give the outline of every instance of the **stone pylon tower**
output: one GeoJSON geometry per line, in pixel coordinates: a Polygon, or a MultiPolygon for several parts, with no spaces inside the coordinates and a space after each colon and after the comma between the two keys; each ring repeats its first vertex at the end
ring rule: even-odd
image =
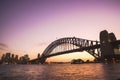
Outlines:
{"type": "Polygon", "coordinates": [[[115,41],[116,39],[115,35],[113,34],[115,33],[109,33],[105,30],[100,32],[100,36],[101,50],[101,56],[102,60],[106,59],[110,59],[113,58],[114,54],[114,49],[110,43],[111,42],[115,41]]]}

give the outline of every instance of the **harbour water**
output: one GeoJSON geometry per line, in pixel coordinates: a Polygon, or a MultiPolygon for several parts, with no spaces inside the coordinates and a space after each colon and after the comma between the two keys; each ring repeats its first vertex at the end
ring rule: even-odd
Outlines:
{"type": "Polygon", "coordinates": [[[49,64],[39,65],[41,64],[37,65],[0,65],[0,80],[120,80],[120,64],[118,63],[114,64],[110,64],[93,63],[89,64],[49,64]]]}

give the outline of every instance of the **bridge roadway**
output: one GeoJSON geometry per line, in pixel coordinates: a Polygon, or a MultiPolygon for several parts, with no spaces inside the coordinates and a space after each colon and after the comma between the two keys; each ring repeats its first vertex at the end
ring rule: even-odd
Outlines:
{"type": "MultiPolygon", "coordinates": [[[[59,52],[55,53],[42,57],[43,58],[48,58],[54,56],[65,54],[76,52],[81,52],[81,51],[93,49],[100,48],[100,44],[96,44],[98,45],[88,46],[90,47],[84,47],[80,48],[67,51],[59,52]]],[[[117,41],[111,42],[112,45],[115,46],[119,44],[120,44],[120,40],[115,40],[117,41]]],[[[33,62],[38,61],[42,58],[40,57],[39,59],[37,58],[29,61],[29,62],[33,62]]]]}

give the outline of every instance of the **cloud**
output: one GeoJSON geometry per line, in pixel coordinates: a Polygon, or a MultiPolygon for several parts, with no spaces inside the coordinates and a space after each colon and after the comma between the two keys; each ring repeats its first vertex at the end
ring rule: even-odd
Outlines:
{"type": "Polygon", "coordinates": [[[8,46],[6,44],[2,43],[0,43],[0,47],[3,47],[8,48],[8,46]]]}
{"type": "Polygon", "coordinates": [[[5,50],[5,49],[0,47],[0,50],[5,50]]]}
{"type": "Polygon", "coordinates": [[[46,42],[41,42],[43,43],[39,43],[38,46],[42,46],[47,45],[49,44],[46,42]]]}
{"type": "Polygon", "coordinates": [[[0,43],[0,50],[7,50],[8,48],[8,46],[6,44],[2,43],[0,43]]]}

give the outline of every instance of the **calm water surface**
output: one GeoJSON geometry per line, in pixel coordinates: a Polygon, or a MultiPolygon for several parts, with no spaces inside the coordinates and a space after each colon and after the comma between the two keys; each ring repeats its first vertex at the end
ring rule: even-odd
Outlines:
{"type": "Polygon", "coordinates": [[[0,65],[0,80],[120,80],[120,64],[102,64],[96,63],[98,64],[52,64],[46,65],[48,64],[44,65],[0,65]]]}

